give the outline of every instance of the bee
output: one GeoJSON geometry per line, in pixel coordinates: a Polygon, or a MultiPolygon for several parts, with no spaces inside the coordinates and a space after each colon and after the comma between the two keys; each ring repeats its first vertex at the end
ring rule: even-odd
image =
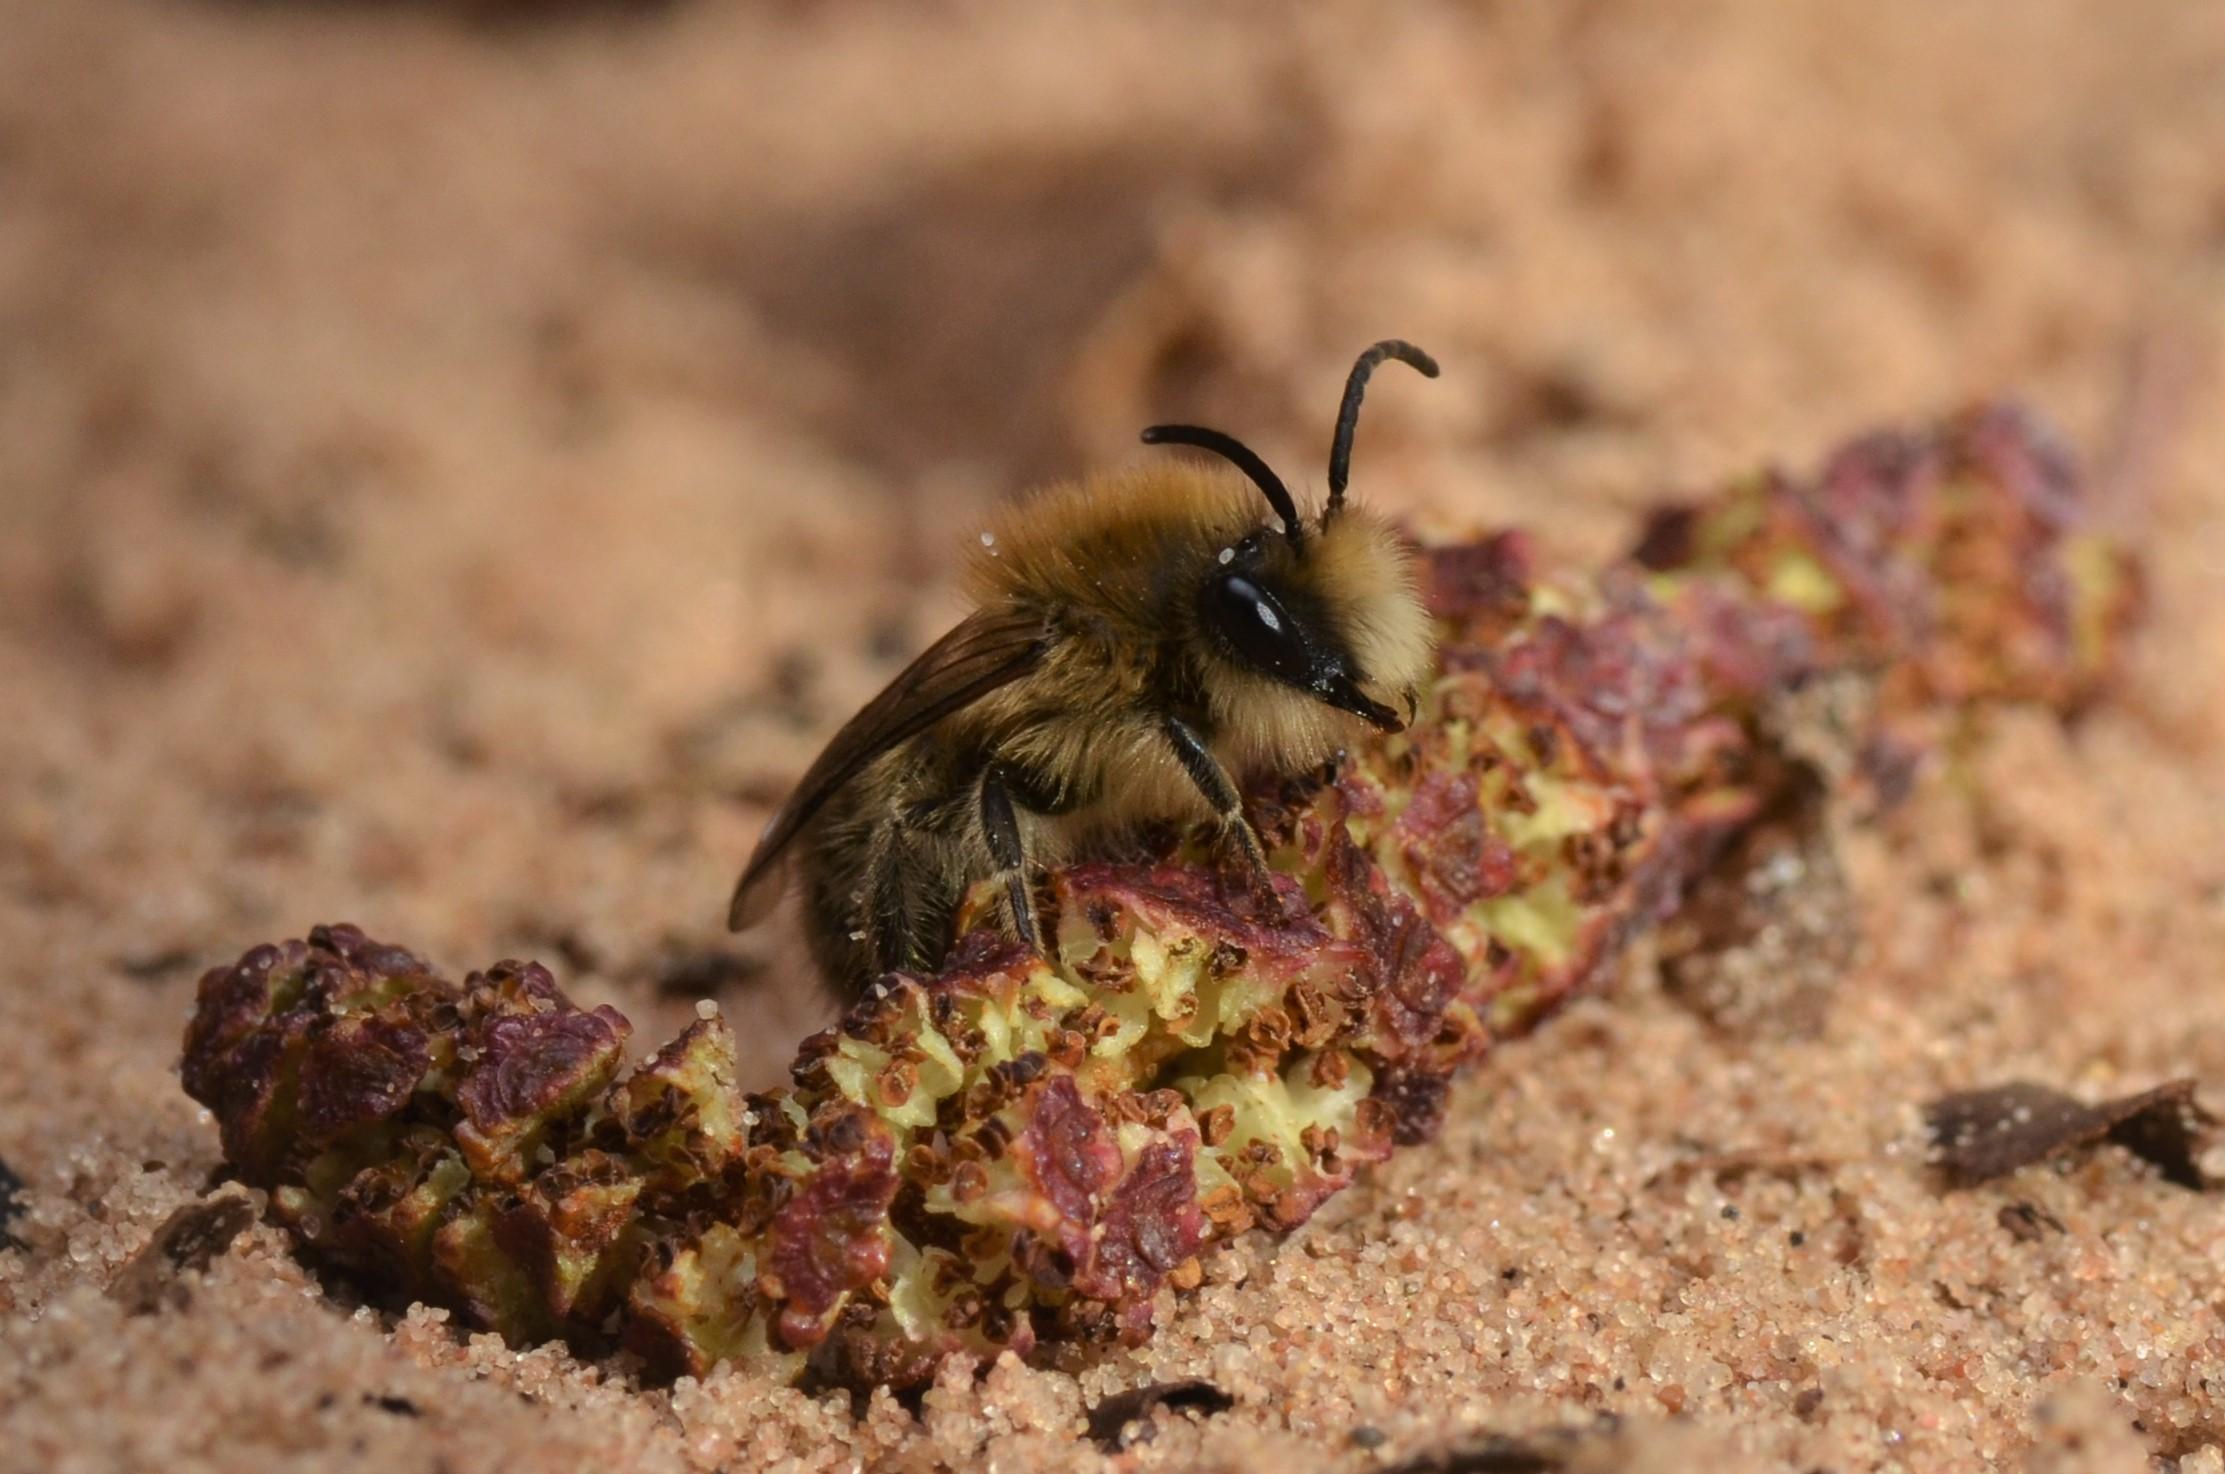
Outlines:
{"type": "Polygon", "coordinates": [[[999,882],[1001,918],[1020,941],[1044,950],[1034,875],[1146,821],[1217,820],[1220,843],[1265,887],[1266,856],[1240,801],[1239,776],[1300,773],[1325,763],[1366,727],[1395,733],[1412,720],[1434,647],[1409,548],[1385,521],[1346,500],[1350,455],[1362,397],[1373,370],[1388,358],[1436,378],[1435,360],[1405,341],[1384,340],[1361,353],[1347,378],[1331,441],[1326,502],[1310,521],[1280,478],[1251,449],[1220,431],[1172,423],[1143,430],[1145,444],[1203,450],[1227,464],[1192,457],[1051,487],[1006,508],[981,537],[966,580],[974,611],[917,658],[835,735],[770,822],[733,891],[728,926],[740,931],[764,918],[795,873],[813,958],[831,990],[847,1005],[886,971],[932,969],[945,953],[961,900],[982,880],[999,882]]]}

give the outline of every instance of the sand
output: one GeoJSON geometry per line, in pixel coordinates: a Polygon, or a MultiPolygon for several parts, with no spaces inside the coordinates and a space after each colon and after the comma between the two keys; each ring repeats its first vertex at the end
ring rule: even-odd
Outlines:
{"type": "Polygon", "coordinates": [[[1622,1422],[1574,1447],[1589,1467],[2225,1469],[2225,1211],[2108,1147],[1960,1192],[1925,1171],[1917,1108],[1940,1091],[2027,1077],[2094,1098],[2189,1075],[2225,1106],[2225,424],[2212,415],[2225,330],[2225,13],[2179,1],[1866,6],[1255,7],[473,6],[7,1],[0,12],[0,1158],[24,1184],[0,1262],[0,1466],[26,1468],[1369,1470],[1485,1437],[1622,1422]],[[1358,494],[1443,534],[1519,521],[1571,561],[1603,557],[1654,497],[1999,389],[2029,397],[2099,455],[2109,444],[2127,344],[2157,328],[2191,407],[2110,502],[2152,553],[2153,611],[2119,699],[2072,730],[2023,714],[1889,821],[1840,835],[1864,944],[1809,1033],[1762,1012],[1706,1023],[1643,967],[1489,1061],[1456,1094],[1443,1138],[1407,1152],[1290,1241],[1239,1244],[1148,1347],[1045,1367],[951,1368],[917,1405],[775,1389],[743,1369],[661,1390],[551,1348],[524,1354],[320,1281],[261,1225],[139,1310],[107,1286],[219,1164],[211,1124],[176,1087],[176,1044],[195,976],[253,943],[343,918],[457,968],[530,954],[658,1040],[716,996],[770,1072],[823,1013],[792,950],[720,930],[726,887],[768,807],[834,724],[949,618],[958,542],[988,506],[1035,480],[1120,456],[1154,417],[1226,424],[1289,469],[1317,464],[1340,371],[1360,343],[1397,331],[1438,353],[1446,379],[1378,395],[1359,452],[1358,494]],[[1114,1455],[1078,1438],[1088,1406],[1120,1388],[1205,1376],[1236,1400],[1114,1455]]]}

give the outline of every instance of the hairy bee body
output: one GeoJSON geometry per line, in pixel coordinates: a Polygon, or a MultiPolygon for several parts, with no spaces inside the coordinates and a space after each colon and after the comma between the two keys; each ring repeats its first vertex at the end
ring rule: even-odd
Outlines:
{"type": "Polygon", "coordinates": [[[786,858],[794,858],[813,957],[831,987],[847,1001],[885,970],[932,968],[947,946],[958,902],[982,879],[1002,878],[1011,929],[1040,946],[1030,877],[1037,867],[1078,854],[1141,822],[1217,819],[1255,870],[1264,860],[1241,810],[1237,779],[1256,772],[1294,773],[1321,764],[1369,724],[1393,730],[1408,716],[1433,649],[1406,545],[1386,523],[1341,498],[1357,392],[1375,361],[1391,355],[1435,373],[1419,350],[1392,342],[1373,348],[1354,371],[1332,456],[1331,495],[1317,519],[1302,519],[1286,489],[1249,451],[1215,432],[1160,426],[1145,438],[1215,450],[1236,466],[1177,460],[1050,488],[1008,508],[981,538],[966,579],[974,612],[904,672],[833,740],[775,820],[737,887],[730,922],[745,926],[767,910],[786,858]]]}

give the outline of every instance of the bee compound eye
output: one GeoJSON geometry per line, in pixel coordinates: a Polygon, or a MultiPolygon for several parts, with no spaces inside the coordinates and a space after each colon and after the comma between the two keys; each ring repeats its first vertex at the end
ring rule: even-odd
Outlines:
{"type": "Polygon", "coordinates": [[[1206,622],[1244,664],[1275,678],[1295,684],[1306,681],[1312,665],[1310,649],[1303,631],[1284,605],[1268,589],[1242,574],[1227,574],[1209,581],[1204,602],[1206,622]]]}

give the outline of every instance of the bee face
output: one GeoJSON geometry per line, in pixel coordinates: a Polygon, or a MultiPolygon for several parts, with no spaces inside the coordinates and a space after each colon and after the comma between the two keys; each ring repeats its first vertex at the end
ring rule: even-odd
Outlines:
{"type": "MultiPolygon", "coordinates": [[[[1338,604],[1369,603],[1370,588],[1357,588],[1358,600],[1336,598],[1333,580],[1325,581],[1316,565],[1340,520],[1327,525],[1320,540],[1299,550],[1283,539],[1256,533],[1232,547],[1197,593],[1197,623],[1220,658],[1330,707],[1355,715],[1387,733],[1402,729],[1408,716],[1368,694],[1371,673],[1362,662],[1350,630],[1357,612],[1363,623],[1370,611],[1339,608],[1338,604]]],[[[1339,548],[1327,558],[1331,566],[1356,560],[1339,548]]],[[[1390,602],[1411,602],[1411,592],[1397,589],[1390,602]]],[[[1413,697],[1409,688],[1398,692],[1410,709],[1413,697]]],[[[1398,686],[1404,670],[1386,672],[1398,686]]]]}

